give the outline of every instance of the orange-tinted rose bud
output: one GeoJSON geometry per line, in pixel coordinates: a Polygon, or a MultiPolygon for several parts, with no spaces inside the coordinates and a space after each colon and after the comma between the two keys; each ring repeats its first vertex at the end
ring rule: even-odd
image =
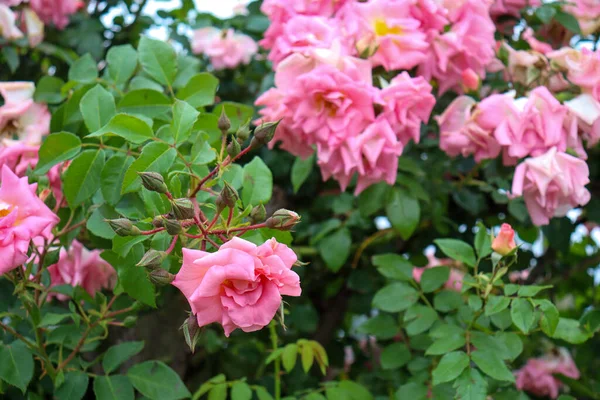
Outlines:
{"type": "Polygon", "coordinates": [[[495,252],[504,256],[510,253],[516,246],[514,239],[515,232],[511,226],[512,225],[506,224],[502,224],[500,231],[497,237],[495,237],[492,243],[492,248],[495,252]]]}

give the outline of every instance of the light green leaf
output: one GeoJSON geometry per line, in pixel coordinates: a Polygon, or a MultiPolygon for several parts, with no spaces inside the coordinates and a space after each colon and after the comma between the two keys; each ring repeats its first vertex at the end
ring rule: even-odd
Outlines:
{"type": "Polygon", "coordinates": [[[112,205],[116,205],[121,198],[121,189],[125,174],[128,169],[134,161],[134,158],[130,156],[125,156],[120,155],[109,158],[101,172],[101,189],[105,201],[112,205]]]}
{"type": "Polygon", "coordinates": [[[460,240],[454,239],[438,239],[433,241],[440,249],[442,252],[451,258],[462,262],[469,266],[473,267],[476,262],[475,254],[473,248],[468,244],[460,240]]]}
{"type": "Polygon", "coordinates": [[[132,400],[135,398],[134,394],[134,390],[129,380],[126,376],[119,375],[105,376],[98,375],[94,379],[93,389],[97,400],[132,400]]]}
{"type": "Polygon", "coordinates": [[[495,352],[486,350],[476,350],[471,353],[471,357],[473,361],[484,373],[497,380],[503,381],[514,382],[515,378],[504,362],[495,352]]]}
{"type": "Polygon", "coordinates": [[[291,179],[294,191],[296,194],[300,188],[305,181],[308,177],[313,169],[314,163],[314,155],[312,155],[307,158],[303,160],[302,158],[298,157],[296,158],[292,167],[291,174],[291,179]]]}
{"type": "Polygon", "coordinates": [[[177,155],[176,150],[167,144],[158,142],[151,142],[143,147],[142,151],[138,159],[133,162],[125,174],[121,190],[122,193],[134,192],[140,189],[141,183],[138,173],[143,171],[163,173],[167,171],[171,166],[177,155]]]}
{"type": "Polygon", "coordinates": [[[48,314],[44,314],[38,326],[43,327],[51,326],[53,325],[57,325],[62,321],[70,316],[70,314],[66,314],[46,313],[48,314]]]}
{"type": "Polygon", "coordinates": [[[149,280],[148,275],[144,269],[134,265],[139,261],[143,255],[143,248],[136,254],[128,254],[127,258],[119,257],[114,251],[104,251],[100,256],[114,267],[118,275],[118,282],[125,292],[133,298],[151,306],[156,308],[154,287],[149,280]]]}
{"type": "Polygon", "coordinates": [[[94,132],[102,128],[115,115],[116,111],[114,97],[105,89],[101,85],[97,85],[90,90],[82,97],[80,105],[80,111],[83,117],[86,126],[90,132],[94,132]]]}
{"type": "Polygon", "coordinates": [[[410,351],[404,343],[394,343],[384,348],[381,354],[381,365],[384,370],[395,369],[399,368],[405,365],[410,361],[411,357],[410,351]]]}
{"type": "Polygon", "coordinates": [[[184,101],[176,100],[172,109],[173,115],[173,119],[171,122],[171,130],[175,143],[181,143],[188,139],[191,133],[193,127],[200,113],[190,105],[184,101]]]}
{"type": "Polygon", "coordinates": [[[43,103],[56,104],[60,103],[65,99],[65,94],[61,92],[61,90],[64,84],[63,80],[57,77],[49,76],[44,76],[37,82],[34,96],[34,100],[39,103],[43,103]]]}
{"type": "Polygon", "coordinates": [[[444,337],[438,339],[432,344],[428,347],[426,351],[426,355],[442,355],[460,348],[466,344],[465,336],[461,334],[462,335],[452,335],[444,337]]]}
{"type": "Polygon", "coordinates": [[[212,74],[206,73],[201,73],[192,77],[182,89],[177,92],[177,97],[189,103],[192,107],[197,108],[213,104],[214,102],[217,89],[219,82],[212,74]]]}
{"type": "Polygon", "coordinates": [[[582,328],[579,321],[571,319],[564,318],[560,318],[557,326],[553,336],[552,337],[556,339],[560,339],[572,344],[580,344],[585,342],[592,337],[593,334],[582,328]]]}
{"type": "Polygon", "coordinates": [[[415,382],[408,382],[400,387],[395,393],[395,400],[427,400],[428,398],[429,388],[423,384],[415,382]]]}
{"type": "Polygon", "coordinates": [[[127,342],[115,345],[108,349],[103,358],[102,366],[106,374],[110,374],[124,362],[140,352],[144,346],[144,341],[134,341],[132,342],[127,342]]]}
{"type": "Polygon", "coordinates": [[[534,300],[534,304],[540,307],[542,314],[540,320],[540,327],[545,334],[551,337],[553,336],[555,332],[559,322],[560,316],[558,309],[549,300],[543,299],[541,300],[534,300]]]}
{"type": "Polygon", "coordinates": [[[420,218],[420,206],[418,200],[407,192],[395,186],[389,194],[386,203],[386,213],[392,225],[400,234],[403,239],[406,240],[411,237],[418,225],[420,218]]]}
{"type": "Polygon", "coordinates": [[[88,150],[83,152],[73,160],[65,173],[63,177],[63,191],[68,203],[71,208],[74,208],[91,197],[100,188],[100,175],[104,164],[105,156],[103,150],[88,150]]]}
{"type": "Polygon", "coordinates": [[[154,400],[175,400],[190,397],[190,393],[175,371],[160,361],[149,361],[134,365],[128,370],[127,375],[135,388],[144,395],[154,400]]]}
{"type": "Polygon", "coordinates": [[[308,373],[312,366],[314,361],[314,356],[313,349],[312,347],[308,345],[304,345],[301,349],[301,361],[303,369],[305,373],[308,373]]]}
{"type": "Polygon", "coordinates": [[[378,291],[373,298],[373,306],[383,311],[390,312],[399,312],[407,309],[417,302],[418,298],[418,292],[413,287],[401,282],[396,282],[389,284],[378,291]]]}
{"type": "Polygon", "coordinates": [[[89,83],[93,82],[97,79],[98,75],[98,71],[96,63],[90,54],[88,53],[76,60],[71,66],[68,73],[69,80],[82,83],[89,83]]]}
{"type": "Polygon", "coordinates": [[[288,373],[293,369],[296,363],[297,359],[298,351],[298,347],[294,342],[285,346],[282,353],[281,357],[284,368],[288,373]]]}
{"type": "Polygon", "coordinates": [[[490,295],[486,304],[485,309],[485,315],[490,316],[498,313],[502,311],[508,307],[510,303],[511,299],[507,297],[501,296],[490,295]]]}
{"type": "Polygon", "coordinates": [[[426,331],[438,320],[438,316],[435,310],[427,306],[416,304],[407,310],[404,316],[404,321],[409,323],[404,327],[408,335],[413,336],[420,334],[426,331]]]}
{"type": "Polygon", "coordinates": [[[120,112],[132,114],[140,114],[150,118],[155,118],[161,116],[166,116],[171,107],[171,100],[161,92],[150,89],[140,89],[138,90],[133,90],[125,94],[125,95],[118,104],[118,108],[120,112]]]}
{"type": "Polygon", "coordinates": [[[258,398],[258,400],[273,400],[273,398],[269,392],[263,387],[259,387],[261,386],[255,388],[255,391],[258,398]]]}
{"type": "Polygon", "coordinates": [[[242,196],[241,195],[242,201],[245,206],[263,204],[265,204],[271,199],[273,180],[271,171],[259,157],[255,157],[252,161],[244,166],[244,172],[242,196]]]}
{"type": "Polygon", "coordinates": [[[231,390],[231,400],[252,400],[252,391],[249,385],[242,381],[237,381],[232,385],[231,390]]]}
{"type": "Polygon", "coordinates": [[[133,115],[123,114],[117,114],[104,126],[99,130],[89,134],[87,137],[99,137],[107,134],[119,136],[135,144],[140,144],[152,138],[153,134],[152,128],[148,125],[146,121],[133,115]]]}
{"type": "Polygon", "coordinates": [[[173,82],[177,73],[177,63],[175,51],[171,45],[160,40],[152,39],[146,36],[142,36],[139,43],[138,50],[138,54],[140,63],[145,72],[146,72],[161,84],[170,86],[173,82]]]}
{"type": "Polygon", "coordinates": [[[539,292],[543,290],[552,288],[554,286],[550,285],[542,286],[530,285],[526,285],[528,286],[520,286],[517,294],[520,297],[532,297],[536,296],[539,292]]]}
{"type": "Polygon", "coordinates": [[[53,166],[70,159],[76,156],[81,149],[81,140],[74,134],[67,132],[61,132],[57,133],[54,133],[46,137],[39,150],[39,160],[36,166],[35,173],[39,175],[47,173],[53,166]]]}
{"type": "Polygon", "coordinates": [[[0,378],[9,384],[17,387],[25,394],[28,385],[33,376],[34,368],[34,363],[32,355],[30,351],[23,342],[15,341],[8,345],[0,343],[0,374],[0,378]]]}
{"type": "Polygon", "coordinates": [[[441,266],[439,267],[429,268],[424,270],[420,282],[421,287],[424,293],[428,293],[432,292],[438,289],[444,285],[448,279],[450,275],[450,268],[441,266]]]}
{"type": "Polygon", "coordinates": [[[124,45],[114,46],[109,49],[106,58],[108,69],[108,74],[116,84],[120,84],[125,83],[134,73],[137,67],[137,52],[130,44],[124,45]]]}
{"type": "Polygon", "coordinates": [[[479,258],[481,259],[486,257],[492,253],[491,244],[491,236],[488,232],[486,227],[480,221],[477,225],[478,231],[475,237],[475,248],[477,252],[479,258]]]}
{"type": "Polygon", "coordinates": [[[338,230],[334,233],[327,236],[320,241],[318,245],[319,252],[325,263],[330,270],[337,272],[346,262],[350,254],[350,250],[352,242],[350,232],[346,227],[338,230]]]}
{"type": "Polygon", "coordinates": [[[512,300],[511,310],[511,318],[514,324],[524,333],[528,333],[531,329],[535,321],[535,315],[533,307],[529,300],[516,298],[512,300]]]}
{"type": "Polygon", "coordinates": [[[436,385],[454,380],[461,375],[462,371],[469,365],[469,357],[463,351],[456,351],[444,355],[432,373],[433,380],[433,384],[436,385]]]}
{"type": "Polygon", "coordinates": [[[443,290],[435,295],[434,300],[434,308],[439,311],[444,312],[448,312],[452,310],[458,309],[464,302],[462,296],[458,293],[454,291],[448,290],[443,290]]]}

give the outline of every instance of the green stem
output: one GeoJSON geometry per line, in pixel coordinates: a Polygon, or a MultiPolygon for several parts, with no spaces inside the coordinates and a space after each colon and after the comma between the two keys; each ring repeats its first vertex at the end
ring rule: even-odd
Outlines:
{"type": "MultiPolygon", "coordinates": [[[[280,372],[281,366],[281,360],[278,356],[274,362],[274,366],[275,396],[275,400],[281,400],[281,376],[280,372]]],[[[274,321],[269,325],[271,342],[272,342],[273,351],[276,351],[278,348],[278,337],[276,329],[276,324],[274,321]]]]}

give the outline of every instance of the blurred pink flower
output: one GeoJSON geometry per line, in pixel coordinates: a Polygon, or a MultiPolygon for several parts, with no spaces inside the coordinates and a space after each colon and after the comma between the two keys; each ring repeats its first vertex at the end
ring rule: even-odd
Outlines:
{"type": "Polygon", "coordinates": [[[581,136],[586,142],[587,147],[590,148],[596,145],[600,140],[600,102],[590,94],[586,94],[585,93],[563,103],[572,116],[577,119],[581,136]]]}
{"type": "Polygon", "coordinates": [[[50,113],[45,105],[34,103],[33,98],[33,94],[35,90],[33,83],[29,82],[0,82],[0,93],[4,99],[4,105],[0,107],[0,133],[5,133],[9,138],[16,136],[19,140],[31,145],[39,145],[43,136],[49,134],[50,120],[50,113]]]}
{"type": "Polygon", "coordinates": [[[600,90],[600,51],[594,52],[588,49],[576,50],[578,49],[568,48],[564,48],[548,53],[547,56],[551,61],[553,66],[557,67],[562,70],[567,72],[567,77],[569,81],[581,88],[583,92],[593,94],[597,100],[600,100],[600,93],[597,92],[600,90]]]}
{"type": "Polygon", "coordinates": [[[76,12],[85,5],[83,1],[77,0],[30,0],[30,6],[44,23],[48,24],[52,23],[60,30],[64,29],[69,24],[69,16],[76,12]]]}
{"type": "Polygon", "coordinates": [[[520,16],[520,11],[526,7],[535,7],[541,4],[541,0],[495,0],[490,9],[490,13],[494,18],[499,17],[504,15],[508,15],[518,17],[520,16]]]}
{"type": "Polygon", "coordinates": [[[17,18],[14,12],[6,5],[0,3],[0,36],[8,40],[13,40],[18,39],[23,37],[23,34],[16,25],[17,18]]]}
{"type": "Polygon", "coordinates": [[[540,358],[533,358],[528,360],[524,367],[516,372],[516,385],[518,389],[526,391],[540,397],[548,396],[554,399],[558,397],[560,389],[562,385],[561,381],[554,377],[554,374],[560,374],[573,379],[580,379],[580,373],[569,353],[565,348],[559,348],[554,351],[540,358]]]}
{"type": "Polygon", "coordinates": [[[52,228],[59,222],[59,218],[37,197],[36,192],[37,184],[29,184],[27,178],[18,178],[5,164],[1,170],[2,176],[0,183],[0,275],[17,267],[26,261],[28,257],[27,252],[30,244],[33,239],[40,236],[50,239],[52,228]]]}
{"type": "Polygon", "coordinates": [[[560,217],[565,215],[570,209],[587,204],[590,199],[590,193],[585,187],[589,182],[589,170],[587,164],[582,160],[562,152],[558,152],[554,146],[543,155],[527,159],[517,166],[513,179],[512,190],[512,196],[523,196],[532,221],[537,226],[547,225],[550,219],[556,216],[560,217]]]}
{"type": "Polygon", "coordinates": [[[200,327],[215,322],[222,324],[226,336],[239,327],[247,333],[261,329],[271,321],[279,309],[282,300],[281,295],[299,296],[301,292],[298,274],[290,270],[297,259],[295,254],[286,246],[272,239],[259,246],[235,236],[232,240],[222,245],[216,253],[209,253],[199,250],[183,249],[183,264],[173,283],[187,298],[200,327]]]}
{"type": "Polygon", "coordinates": [[[462,290],[462,283],[464,276],[464,272],[454,267],[456,263],[453,259],[439,259],[435,257],[435,251],[428,250],[425,254],[428,260],[428,264],[424,267],[414,267],[412,273],[413,279],[419,283],[423,274],[426,269],[442,266],[448,266],[450,269],[450,274],[448,279],[444,286],[447,289],[459,292],[462,290]]]}
{"type": "Polygon", "coordinates": [[[574,15],[578,20],[583,37],[596,32],[600,27],[600,2],[597,0],[573,0],[564,6],[565,11],[574,15]]]}
{"type": "Polygon", "coordinates": [[[213,67],[217,70],[228,68],[232,69],[242,64],[248,64],[259,49],[255,41],[248,36],[234,31],[233,29],[222,30],[212,27],[206,27],[194,31],[191,47],[194,54],[203,54],[208,57],[213,67]]]}
{"type": "Polygon", "coordinates": [[[550,44],[540,41],[534,36],[534,32],[532,28],[528,27],[523,32],[522,37],[530,46],[533,50],[543,54],[546,54],[551,52],[554,50],[550,44]]]}
{"type": "Polygon", "coordinates": [[[30,8],[24,8],[22,16],[22,21],[25,26],[26,31],[28,40],[31,47],[35,47],[40,44],[43,40],[44,36],[44,24],[36,13],[30,8]]]}
{"type": "MultiPolygon", "coordinates": [[[[64,248],[60,249],[59,262],[48,267],[48,271],[51,279],[51,287],[66,284],[73,286],[73,287],[80,286],[93,297],[97,291],[104,289],[112,289],[116,281],[116,272],[113,267],[100,257],[101,250],[89,250],[75,239],[70,245],[68,250],[64,248]]],[[[56,296],[60,300],[66,300],[65,296],[60,294],[56,296]]]]}

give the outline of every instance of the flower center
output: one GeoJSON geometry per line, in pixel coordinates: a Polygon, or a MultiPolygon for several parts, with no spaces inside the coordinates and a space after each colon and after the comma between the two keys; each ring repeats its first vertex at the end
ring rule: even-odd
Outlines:
{"type": "Polygon", "coordinates": [[[12,208],[10,205],[0,201],[0,218],[1,218],[5,217],[11,213],[12,209],[12,208]]]}
{"type": "Polygon", "coordinates": [[[398,26],[394,26],[390,27],[384,19],[379,18],[374,21],[373,27],[375,32],[376,36],[397,35],[402,35],[402,28],[398,26]]]}
{"type": "Polygon", "coordinates": [[[329,116],[332,117],[336,115],[338,107],[333,103],[327,100],[323,94],[320,93],[315,95],[315,103],[318,109],[321,110],[326,111],[329,116]]]}

